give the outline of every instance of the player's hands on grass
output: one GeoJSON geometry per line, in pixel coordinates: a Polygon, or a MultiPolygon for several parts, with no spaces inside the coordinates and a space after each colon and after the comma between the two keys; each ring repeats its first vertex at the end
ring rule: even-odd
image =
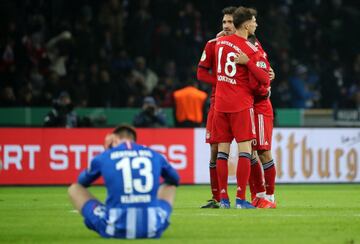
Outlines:
{"type": "Polygon", "coordinates": [[[249,57],[244,53],[242,52],[238,52],[240,53],[237,53],[234,59],[234,62],[238,64],[244,65],[247,64],[248,60],[249,62],[249,57]]]}
{"type": "Polygon", "coordinates": [[[270,67],[269,76],[270,80],[274,80],[275,76],[274,70],[270,67]]]}

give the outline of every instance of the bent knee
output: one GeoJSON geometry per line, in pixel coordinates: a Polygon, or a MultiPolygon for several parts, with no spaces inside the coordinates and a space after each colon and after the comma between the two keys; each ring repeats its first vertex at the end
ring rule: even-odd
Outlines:
{"type": "Polygon", "coordinates": [[[262,163],[266,163],[270,161],[271,159],[272,161],[272,155],[270,150],[265,150],[267,151],[258,151],[258,155],[260,160],[262,163]]]}

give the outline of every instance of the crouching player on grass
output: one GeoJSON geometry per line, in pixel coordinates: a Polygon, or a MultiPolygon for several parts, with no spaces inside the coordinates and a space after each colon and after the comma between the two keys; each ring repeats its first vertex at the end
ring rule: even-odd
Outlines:
{"type": "Polygon", "coordinates": [[[159,238],[169,225],[169,218],[171,214],[176,188],[179,183],[179,177],[177,173],[168,163],[162,155],[144,146],[135,143],[136,139],[136,133],[134,128],[130,126],[122,125],[116,128],[111,135],[110,147],[91,161],[90,167],[79,175],[77,183],[72,184],[68,190],[70,199],[75,208],[83,215],[85,224],[90,229],[96,232],[102,237],[113,238],[133,239],[138,238],[159,238]],[[99,176],[103,177],[107,191],[107,196],[105,204],[102,203],[92,195],[87,189],[99,176]],[[164,178],[164,182],[160,187],[160,177],[164,178]]]}

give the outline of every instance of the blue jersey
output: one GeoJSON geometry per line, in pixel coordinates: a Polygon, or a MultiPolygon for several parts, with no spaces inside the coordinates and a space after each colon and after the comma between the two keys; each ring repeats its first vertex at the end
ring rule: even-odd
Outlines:
{"type": "Polygon", "coordinates": [[[81,173],[77,181],[84,186],[88,186],[101,176],[104,178],[105,185],[107,189],[107,197],[105,205],[108,209],[113,208],[144,207],[152,206],[156,203],[157,197],[157,193],[160,183],[160,179],[162,176],[165,182],[174,185],[178,185],[179,179],[178,174],[162,155],[156,152],[151,149],[133,142],[124,142],[116,147],[109,149],[98,155],[92,160],[89,168],[81,173]]]}

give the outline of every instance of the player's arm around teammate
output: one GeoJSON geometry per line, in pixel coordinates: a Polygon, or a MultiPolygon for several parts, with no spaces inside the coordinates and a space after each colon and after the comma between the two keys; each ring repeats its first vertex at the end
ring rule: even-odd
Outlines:
{"type": "MultiPolygon", "coordinates": [[[[254,206],[261,208],[275,208],[276,204],[274,198],[274,191],[275,177],[276,173],[271,152],[271,147],[273,124],[273,113],[271,103],[269,98],[270,94],[270,83],[259,79],[259,76],[255,76],[254,73],[250,73],[250,82],[256,83],[256,87],[254,103],[254,111],[257,137],[253,146],[253,150],[251,164],[251,171],[249,183],[254,206]],[[258,155],[264,171],[264,175],[258,162],[257,155],[258,155]],[[264,183],[264,177],[265,179],[265,186],[264,183]]],[[[254,68],[268,74],[268,78],[271,82],[275,78],[275,74],[266,58],[266,54],[262,49],[259,43],[259,53],[262,55],[257,55],[254,60],[249,60],[246,54],[242,53],[238,54],[235,61],[239,64],[246,65],[251,62],[258,64],[254,68]]],[[[257,41],[253,44],[257,44],[257,41]]]]}
{"type": "Polygon", "coordinates": [[[214,120],[216,140],[218,143],[218,153],[217,162],[220,191],[220,207],[226,208],[230,208],[229,197],[227,192],[228,160],[231,140],[235,139],[238,144],[239,155],[236,173],[237,183],[236,203],[235,208],[254,208],[250,203],[246,201],[246,187],[250,173],[251,145],[252,140],[255,139],[255,131],[253,115],[253,95],[249,86],[248,71],[248,67],[241,67],[235,64],[234,58],[239,49],[251,55],[255,54],[255,48],[247,40],[249,34],[253,34],[257,25],[255,16],[257,12],[253,9],[240,7],[233,13],[234,25],[236,28],[236,34],[219,38],[216,45],[217,73],[217,86],[215,100],[215,113],[214,120]]]}
{"type": "MultiPolygon", "coordinates": [[[[213,127],[214,107],[215,95],[217,78],[216,80],[216,67],[215,50],[216,38],[208,41],[203,51],[197,70],[197,76],[198,80],[208,83],[212,85],[212,93],[210,99],[210,107],[208,113],[206,125],[206,143],[210,144],[210,160],[209,164],[210,182],[211,190],[212,194],[212,198],[200,208],[219,208],[219,204],[220,198],[218,181],[217,168],[216,162],[218,150],[218,144],[214,140],[214,131],[213,127]]],[[[233,34],[235,32],[235,28],[233,22],[233,18],[232,14],[236,11],[236,7],[227,7],[222,10],[223,15],[222,24],[222,31],[216,36],[224,36],[233,34]]]]}

